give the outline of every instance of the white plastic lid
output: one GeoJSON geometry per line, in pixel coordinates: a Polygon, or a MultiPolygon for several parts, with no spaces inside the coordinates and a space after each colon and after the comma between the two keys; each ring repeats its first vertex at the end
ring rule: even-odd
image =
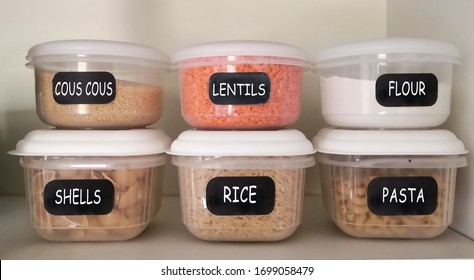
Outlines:
{"type": "Polygon", "coordinates": [[[436,40],[416,38],[384,38],[386,39],[381,39],[362,41],[340,45],[328,48],[319,52],[314,61],[318,67],[330,66],[331,60],[340,59],[355,56],[376,55],[378,59],[383,60],[385,54],[419,54],[428,55],[430,56],[424,59],[432,61],[454,63],[458,64],[460,56],[458,49],[454,46],[450,44],[436,40]]]}
{"type": "Polygon", "coordinates": [[[73,61],[89,61],[112,62],[125,62],[141,64],[143,63],[154,64],[163,67],[169,67],[170,59],[168,55],[158,49],[144,45],[126,42],[101,40],[60,40],[56,41],[47,42],[36,45],[30,48],[26,57],[29,62],[27,66],[50,62],[73,61]]]}
{"type": "Polygon", "coordinates": [[[313,154],[314,152],[311,142],[299,131],[292,129],[287,130],[269,131],[209,131],[189,130],[181,133],[178,137],[172,144],[168,153],[173,155],[188,156],[292,156],[313,154]]]}
{"type": "Polygon", "coordinates": [[[169,148],[171,140],[162,130],[154,129],[134,129],[132,130],[36,130],[29,133],[21,140],[16,144],[16,150],[10,152],[10,154],[22,156],[123,156],[146,155],[165,153],[169,148]]]}
{"type": "MultiPolygon", "coordinates": [[[[180,50],[175,53],[172,59],[173,63],[182,64],[186,63],[186,60],[199,58],[229,56],[245,56],[270,57],[272,58],[271,62],[273,63],[286,64],[307,67],[309,66],[310,58],[308,54],[303,50],[297,47],[287,44],[276,42],[246,40],[235,40],[231,41],[224,41],[212,42],[194,45],[180,50]]],[[[255,60],[254,63],[263,63],[267,61],[255,60]]]]}
{"type": "Polygon", "coordinates": [[[346,130],[342,129],[324,128],[313,139],[313,143],[314,147],[318,152],[330,154],[349,155],[458,155],[468,153],[464,145],[451,131],[437,129],[435,130],[346,130]]]}

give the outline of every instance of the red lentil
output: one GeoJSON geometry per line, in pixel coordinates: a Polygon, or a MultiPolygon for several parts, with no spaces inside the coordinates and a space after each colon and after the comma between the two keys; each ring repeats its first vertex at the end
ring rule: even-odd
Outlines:
{"type": "Polygon", "coordinates": [[[273,63],[277,58],[256,56],[228,56],[213,57],[190,59],[184,63],[197,66],[185,67],[180,68],[181,103],[183,116],[187,123],[194,127],[205,129],[273,129],[282,128],[294,124],[299,117],[301,109],[301,99],[303,67],[294,65],[273,63]],[[225,73],[244,72],[263,72],[267,74],[271,83],[269,100],[262,104],[224,105],[214,104],[209,97],[209,78],[215,73],[225,73]]]}

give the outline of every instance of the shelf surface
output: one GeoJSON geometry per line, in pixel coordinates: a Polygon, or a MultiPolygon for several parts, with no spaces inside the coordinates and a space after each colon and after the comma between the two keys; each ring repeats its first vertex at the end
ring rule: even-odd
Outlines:
{"type": "Polygon", "coordinates": [[[350,237],[339,230],[324,212],[320,196],[305,196],[303,222],[295,233],[287,239],[277,242],[212,242],[200,240],[191,235],[181,221],[179,197],[164,197],[161,210],[145,231],[134,239],[120,242],[52,242],[40,238],[29,224],[25,198],[21,196],[6,196],[0,198],[0,259],[149,259],[153,260],[166,259],[170,260],[189,259],[308,259],[316,260],[361,259],[474,259],[474,241],[448,228],[441,236],[430,239],[365,239],[350,237]]]}

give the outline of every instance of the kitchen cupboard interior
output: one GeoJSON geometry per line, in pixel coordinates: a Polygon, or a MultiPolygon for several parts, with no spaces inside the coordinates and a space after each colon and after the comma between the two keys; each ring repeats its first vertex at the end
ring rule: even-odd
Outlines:
{"type": "MultiPolygon", "coordinates": [[[[44,240],[37,236],[29,224],[24,193],[24,176],[17,158],[7,154],[24,135],[33,129],[46,128],[36,116],[34,94],[34,78],[32,72],[24,66],[26,52],[33,45],[50,40],[87,38],[136,42],[154,46],[170,54],[185,46],[208,41],[242,39],[267,40],[289,43],[301,47],[313,55],[323,48],[347,42],[392,36],[421,37],[445,41],[458,47],[461,54],[461,65],[455,68],[451,114],[443,128],[451,130],[463,141],[468,151],[473,151],[472,111],[474,85],[471,81],[474,71],[474,39],[470,36],[474,7],[473,1],[461,0],[454,5],[446,0],[434,1],[384,0],[341,1],[309,0],[294,2],[278,0],[251,1],[247,0],[229,2],[213,0],[195,1],[174,0],[146,1],[115,0],[74,2],[57,0],[37,1],[2,1],[0,12],[2,41],[0,55],[4,67],[0,71],[0,203],[0,259],[49,259],[114,258],[135,259],[154,258],[159,259],[262,258],[343,259],[389,258],[474,258],[474,190],[472,186],[474,179],[472,155],[468,154],[468,166],[459,170],[455,201],[454,222],[446,232],[433,239],[358,239],[345,235],[333,224],[323,209],[317,167],[307,168],[303,222],[293,236],[280,242],[256,243],[229,243],[200,241],[189,234],[181,221],[176,167],[169,164],[165,166],[164,196],[161,210],[143,234],[129,241],[101,243],[100,247],[93,243],[57,243],[44,240]]],[[[293,127],[311,138],[326,125],[321,117],[318,82],[316,73],[306,72],[304,76],[302,116],[293,127]]],[[[177,72],[168,72],[165,84],[164,107],[163,117],[153,126],[164,130],[172,139],[188,128],[181,115],[177,72]]]]}

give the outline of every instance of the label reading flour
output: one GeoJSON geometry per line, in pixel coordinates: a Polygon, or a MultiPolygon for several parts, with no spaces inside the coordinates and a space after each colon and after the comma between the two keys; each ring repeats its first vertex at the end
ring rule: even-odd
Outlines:
{"type": "Polygon", "coordinates": [[[221,105],[239,105],[262,104],[267,103],[270,97],[271,85],[269,76],[263,72],[243,72],[239,73],[216,73],[211,76],[209,80],[209,98],[214,104],[221,105]]]}
{"type": "Polygon", "coordinates": [[[438,80],[434,74],[426,73],[416,74],[418,73],[408,73],[404,74],[385,74],[378,77],[375,87],[376,91],[376,99],[379,104],[385,107],[403,107],[426,106],[431,106],[435,104],[438,98],[438,80]]]}
{"type": "Polygon", "coordinates": [[[208,182],[206,190],[206,204],[209,211],[215,215],[265,215],[269,214],[273,211],[275,203],[275,184],[272,178],[266,176],[244,177],[215,177],[208,182]]]}
{"type": "Polygon", "coordinates": [[[108,72],[57,72],[52,81],[52,93],[56,102],[60,104],[106,104],[111,102],[115,99],[116,93],[116,81],[114,76],[108,72]]]}
{"type": "Polygon", "coordinates": [[[114,187],[111,181],[103,179],[72,179],[70,180],[54,180],[47,183],[44,189],[44,207],[47,212],[53,215],[105,215],[111,212],[114,206],[114,187]]]}
{"type": "Polygon", "coordinates": [[[433,177],[425,176],[415,176],[413,177],[376,177],[369,182],[367,192],[367,204],[370,211],[376,215],[386,215],[390,216],[401,215],[430,215],[437,209],[438,187],[437,182],[433,177]]]}

